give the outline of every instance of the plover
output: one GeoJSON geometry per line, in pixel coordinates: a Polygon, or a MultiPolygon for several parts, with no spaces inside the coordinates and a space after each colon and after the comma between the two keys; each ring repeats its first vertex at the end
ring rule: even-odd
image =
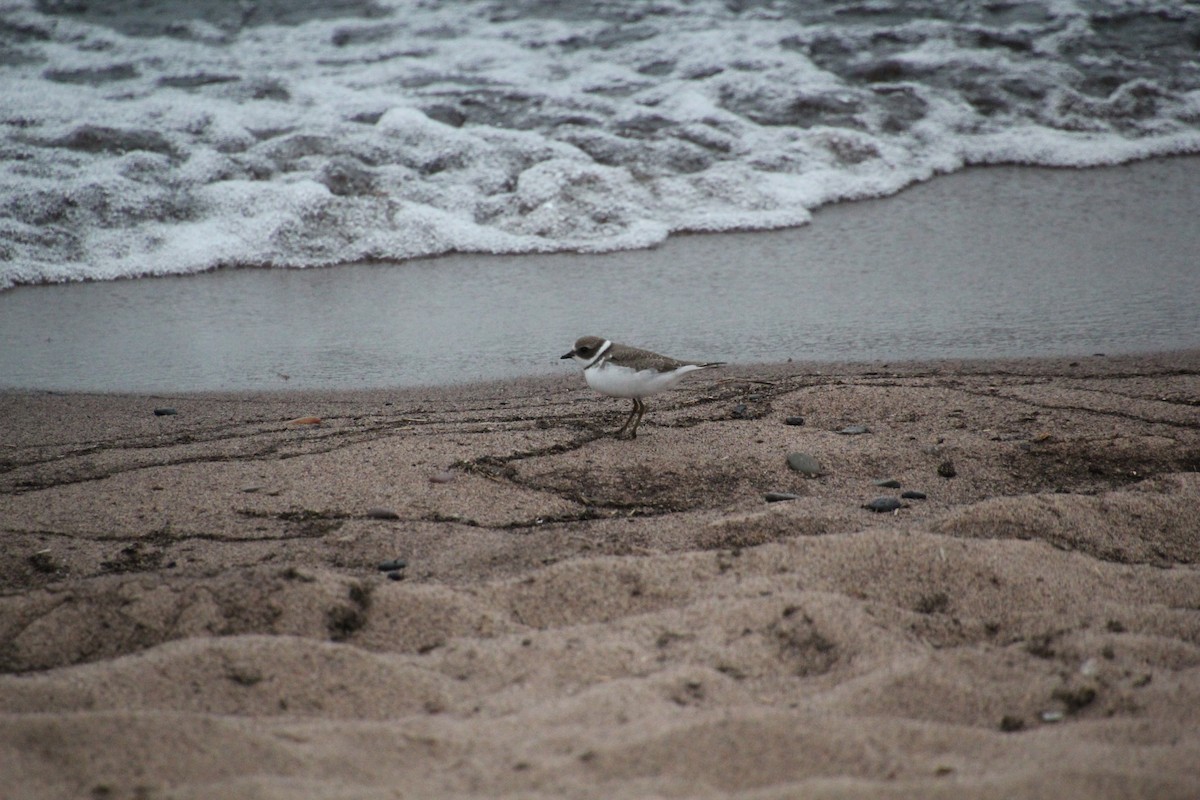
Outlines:
{"type": "Polygon", "coordinates": [[[584,336],[577,340],[572,350],[562,355],[560,359],[573,359],[583,364],[585,379],[591,388],[605,395],[632,399],[633,405],[631,414],[616,435],[619,439],[628,432],[628,438],[633,439],[645,409],[642,398],[671,388],[688,372],[720,366],[725,362],[698,362],[682,361],[645,350],[615,343],[602,337],[584,336]]]}

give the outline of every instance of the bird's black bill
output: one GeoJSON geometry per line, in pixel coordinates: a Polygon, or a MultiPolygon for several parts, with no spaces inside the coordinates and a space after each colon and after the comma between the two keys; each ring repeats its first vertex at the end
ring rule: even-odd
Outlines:
{"type": "Polygon", "coordinates": [[[571,351],[565,354],[560,357],[560,360],[572,358],[575,354],[574,350],[571,351]]]}

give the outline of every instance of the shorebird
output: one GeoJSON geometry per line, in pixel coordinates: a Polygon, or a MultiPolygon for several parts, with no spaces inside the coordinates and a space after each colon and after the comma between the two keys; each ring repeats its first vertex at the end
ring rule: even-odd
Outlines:
{"type": "Polygon", "coordinates": [[[591,388],[605,395],[631,399],[633,404],[629,418],[615,435],[620,438],[628,432],[628,438],[633,439],[645,409],[642,398],[670,389],[686,374],[693,371],[724,365],[724,362],[700,362],[682,361],[642,349],[619,344],[598,336],[583,336],[576,341],[572,350],[562,355],[560,359],[573,359],[583,365],[585,379],[591,388]]]}

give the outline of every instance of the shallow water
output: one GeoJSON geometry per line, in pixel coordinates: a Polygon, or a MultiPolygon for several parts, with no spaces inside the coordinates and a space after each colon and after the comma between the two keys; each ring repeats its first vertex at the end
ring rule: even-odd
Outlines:
{"type": "Polygon", "coordinates": [[[388,387],[438,384],[556,372],[571,376],[575,367],[557,359],[580,334],[595,333],[682,357],[736,362],[851,359],[859,360],[1132,352],[1200,346],[1200,228],[1194,221],[1200,202],[1200,161],[1189,157],[1084,171],[1005,168],[972,170],[934,180],[889,199],[833,206],[818,213],[812,225],[782,232],[678,236],[657,249],[600,255],[454,256],[400,263],[303,270],[242,269],[191,276],[17,288],[0,296],[0,386],[107,391],[388,387]]]}

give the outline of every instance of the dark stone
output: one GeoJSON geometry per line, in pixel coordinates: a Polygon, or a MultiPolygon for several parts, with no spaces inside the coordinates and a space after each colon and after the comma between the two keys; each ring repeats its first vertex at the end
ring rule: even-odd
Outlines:
{"type": "Polygon", "coordinates": [[[1000,730],[1003,732],[1017,732],[1025,729],[1025,722],[1021,717],[1013,715],[1004,715],[1000,722],[1000,730]]]}
{"type": "Polygon", "coordinates": [[[874,485],[884,488],[900,488],[901,484],[898,480],[892,479],[882,479],[874,481],[874,485]]]}
{"type": "Polygon", "coordinates": [[[913,490],[908,490],[901,494],[901,499],[916,500],[924,500],[927,496],[924,492],[913,490]]]}
{"type": "Polygon", "coordinates": [[[407,565],[407,561],[403,559],[394,559],[383,562],[378,565],[378,570],[385,572],[390,572],[404,569],[407,565]]]}
{"type": "Polygon", "coordinates": [[[1097,698],[1097,690],[1089,685],[1072,689],[1062,688],[1055,690],[1052,696],[1065,704],[1068,713],[1075,713],[1089,705],[1097,698]]]}
{"type": "Polygon", "coordinates": [[[864,508],[877,513],[891,512],[905,506],[898,498],[890,497],[878,497],[863,505],[864,508]]]}
{"type": "Polygon", "coordinates": [[[397,520],[401,518],[395,511],[384,508],[371,508],[366,512],[366,516],[371,519],[388,520],[397,520]]]}
{"type": "Polygon", "coordinates": [[[952,461],[946,460],[941,463],[937,468],[937,474],[942,477],[949,479],[955,477],[957,474],[956,468],[952,461]]]}
{"type": "Polygon", "coordinates": [[[790,416],[785,419],[785,424],[791,426],[801,426],[805,424],[805,419],[801,416],[790,416]]]}
{"type": "Polygon", "coordinates": [[[59,569],[59,564],[50,553],[43,551],[39,551],[30,555],[27,560],[31,567],[36,571],[41,573],[50,574],[56,573],[59,569]]]}
{"type": "Polygon", "coordinates": [[[947,593],[943,591],[937,591],[921,596],[913,608],[915,612],[925,614],[933,614],[944,613],[950,608],[950,599],[947,593]]]}
{"type": "Polygon", "coordinates": [[[389,571],[386,577],[390,580],[397,581],[404,580],[405,576],[402,571],[389,571]]]}
{"type": "Polygon", "coordinates": [[[748,406],[744,403],[738,403],[733,409],[730,416],[735,419],[745,419],[749,417],[748,406]]]}
{"type": "Polygon", "coordinates": [[[175,415],[178,413],[176,409],[172,407],[161,407],[153,409],[154,416],[166,416],[175,415]]]}
{"type": "Polygon", "coordinates": [[[766,492],[763,496],[768,503],[792,500],[800,498],[800,495],[784,492],[766,492]]]}

